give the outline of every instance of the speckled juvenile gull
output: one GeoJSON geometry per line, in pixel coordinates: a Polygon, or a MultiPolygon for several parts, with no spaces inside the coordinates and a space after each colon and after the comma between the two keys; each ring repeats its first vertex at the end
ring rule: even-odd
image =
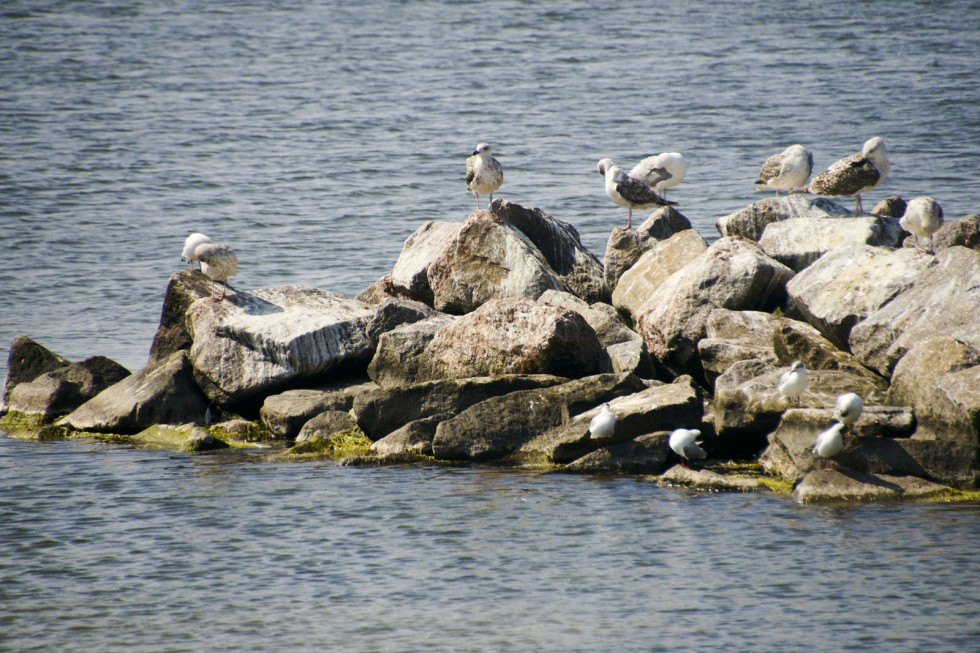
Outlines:
{"type": "Polygon", "coordinates": [[[756,190],[763,190],[774,189],[778,198],[780,190],[791,191],[805,186],[812,172],[813,162],[812,153],[800,144],[795,144],[788,147],[781,152],[771,155],[761,166],[756,184],[756,190]]]}
{"type": "Polygon", "coordinates": [[[671,433],[668,443],[671,450],[681,457],[684,462],[692,460],[701,460],[706,458],[706,453],[699,445],[698,439],[702,433],[698,430],[694,429],[677,428],[671,433]]]}
{"type": "Polygon", "coordinates": [[[844,430],[848,431],[850,426],[856,423],[862,414],[864,406],[862,399],[855,393],[846,393],[839,396],[836,401],[833,418],[844,425],[844,430]]]}
{"type": "Polygon", "coordinates": [[[801,361],[795,361],[791,366],[789,370],[781,375],[778,386],[778,392],[788,400],[795,400],[798,404],[800,395],[806,390],[808,383],[807,371],[804,365],[801,361]]]}
{"type": "Polygon", "coordinates": [[[493,192],[501,186],[503,179],[503,169],[500,163],[491,154],[492,149],[489,143],[479,143],[471,156],[466,159],[466,177],[467,189],[475,195],[478,210],[480,208],[479,197],[480,193],[489,194],[489,202],[493,201],[493,192]]]}
{"type": "Polygon", "coordinates": [[[187,263],[193,264],[199,262],[194,253],[197,246],[204,243],[210,243],[213,241],[207,235],[197,232],[193,232],[185,239],[182,252],[181,260],[187,263]]]}
{"type": "Polygon", "coordinates": [[[865,142],[862,151],[837,161],[811,181],[805,192],[821,195],[836,196],[855,196],[856,210],[862,211],[861,194],[875,189],[886,179],[890,169],[885,143],[880,137],[874,137],[865,142]]]}
{"type": "Polygon", "coordinates": [[[589,427],[589,431],[592,439],[605,439],[610,437],[614,434],[616,422],[616,418],[615,414],[611,409],[608,403],[604,403],[600,412],[591,419],[589,427]]]}
{"type": "Polygon", "coordinates": [[[206,242],[197,245],[193,252],[194,259],[201,261],[201,271],[210,278],[221,285],[221,295],[215,299],[220,300],[224,299],[228,279],[236,273],[238,268],[237,256],[234,250],[228,245],[221,243],[206,242]]]}
{"type": "Polygon", "coordinates": [[[662,197],[644,183],[635,179],[628,175],[608,158],[604,158],[597,162],[597,171],[605,177],[605,190],[610,199],[618,205],[628,209],[628,230],[632,225],[632,210],[653,208],[659,206],[672,206],[678,204],[667,200],[662,197]]]}
{"type": "Polygon", "coordinates": [[[844,424],[837,422],[819,434],[811,451],[819,456],[825,458],[830,458],[836,455],[842,451],[844,444],[842,431],[844,424]]]}
{"type": "Polygon", "coordinates": [[[679,184],[686,176],[687,164],[682,154],[677,152],[665,152],[657,155],[644,158],[628,173],[630,177],[642,182],[652,189],[662,193],[665,199],[667,190],[679,184]]]}
{"type": "Polygon", "coordinates": [[[907,204],[904,214],[900,220],[900,226],[915,237],[915,243],[918,247],[920,237],[929,237],[930,252],[933,248],[933,234],[943,226],[944,218],[942,207],[932,197],[922,196],[911,199],[907,204]]]}

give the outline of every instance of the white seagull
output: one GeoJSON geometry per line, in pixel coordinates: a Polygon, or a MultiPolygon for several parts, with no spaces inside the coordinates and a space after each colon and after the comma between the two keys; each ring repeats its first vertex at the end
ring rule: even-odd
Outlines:
{"type": "Polygon", "coordinates": [[[843,424],[845,432],[849,432],[849,427],[856,423],[863,412],[864,404],[860,397],[854,393],[846,393],[839,396],[836,401],[833,418],[843,424]]]}
{"type": "Polygon", "coordinates": [[[202,233],[194,232],[189,235],[185,240],[182,252],[181,261],[192,264],[200,261],[194,256],[194,251],[198,245],[212,242],[211,238],[202,233]]]}
{"type": "Polygon", "coordinates": [[[700,430],[679,428],[673,431],[669,438],[669,446],[676,454],[682,458],[682,464],[686,464],[688,460],[701,460],[706,458],[706,452],[699,446],[700,442],[698,440],[701,434],[700,430]]]}
{"type": "Polygon", "coordinates": [[[629,177],[642,182],[655,191],[662,193],[665,199],[667,190],[677,185],[685,178],[687,170],[687,164],[682,154],[677,152],[665,152],[657,155],[644,158],[629,172],[629,177]]]}
{"type": "Polygon", "coordinates": [[[644,183],[628,175],[619,167],[614,165],[611,159],[605,158],[596,163],[598,172],[605,177],[605,190],[610,199],[618,205],[628,209],[628,217],[627,230],[632,227],[632,209],[646,209],[661,206],[672,206],[678,204],[667,200],[662,197],[644,183]]]}
{"type": "Polygon", "coordinates": [[[600,412],[591,419],[589,426],[589,431],[592,439],[596,440],[609,438],[614,434],[616,423],[616,415],[611,409],[608,403],[604,403],[600,412]]]}
{"type": "Polygon", "coordinates": [[[836,455],[842,451],[844,445],[843,436],[841,432],[845,425],[838,422],[819,434],[811,451],[819,456],[825,458],[830,458],[836,455]]]}
{"type": "Polygon", "coordinates": [[[828,169],[816,176],[802,192],[832,196],[855,196],[856,210],[862,211],[861,194],[876,189],[887,178],[890,168],[885,143],[881,138],[876,136],[865,142],[862,151],[836,161],[828,169]]]}
{"type": "Polygon", "coordinates": [[[811,174],[813,166],[813,158],[811,152],[799,144],[794,144],[779,153],[771,155],[762,165],[756,183],[756,190],[774,189],[778,198],[780,190],[791,191],[805,186],[811,174]]]}
{"type": "Polygon", "coordinates": [[[781,375],[778,386],[779,393],[788,400],[795,400],[798,404],[800,395],[806,390],[808,383],[807,371],[804,365],[801,361],[795,361],[791,366],[789,370],[781,375]]]}
{"type": "Polygon", "coordinates": [[[943,226],[944,220],[942,207],[933,198],[926,196],[912,198],[907,204],[905,212],[900,221],[902,228],[915,236],[915,243],[918,248],[920,237],[928,237],[931,251],[933,247],[933,234],[943,226]]]}
{"type": "Polygon", "coordinates": [[[499,188],[503,181],[503,167],[491,154],[492,149],[489,143],[479,143],[471,156],[466,159],[466,179],[467,189],[475,195],[478,210],[480,208],[479,197],[480,193],[489,194],[489,202],[493,201],[493,192],[499,188]]]}
{"type": "Polygon", "coordinates": [[[227,280],[237,272],[238,266],[236,253],[229,245],[210,242],[198,243],[191,253],[191,260],[200,261],[201,265],[201,271],[207,276],[222,286],[220,296],[212,296],[217,301],[224,300],[225,291],[228,286],[227,280]]]}

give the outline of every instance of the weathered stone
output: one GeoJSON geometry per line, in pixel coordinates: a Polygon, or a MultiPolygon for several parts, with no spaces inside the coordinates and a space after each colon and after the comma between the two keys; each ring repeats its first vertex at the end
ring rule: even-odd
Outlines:
{"type": "Polygon", "coordinates": [[[309,419],[301,428],[296,438],[296,443],[302,443],[314,438],[328,438],[333,434],[357,428],[356,422],[349,412],[334,410],[326,410],[309,419]]]}
{"type": "Polygon", "coordinates": [[[136,433],[155,424],[179,424],[189,422],[203,423],[208,406],[208,402],[194,381],[191,365],[187,353],[181,350],[153,366],[148,366],[104,390],[57,423],[75,430],[118,433],[136,433]]]}
{"type": "Polygon", "coordinates": [[[796,218],[769,225],[759,240],[760,245],[768,255],[796,271],[802,271],[828,252],[850,245],[863,244],[872,246],[893,248],[900,246],[905,235],[897,219],[869,215],[860,217],[829,219],[796,218]]]}
{"type": "Polygon", "coordinates": [[[387,388],[419,382],[418,370],[426,348],[438,331],[458,318],[444,314],[437,314],[431,317],[409,324],[405,324],[380,335],[376,351],[367,369],[368,376],[380,386],[387,388]]]}
{"type": "Polygon", "coordinates": [[[16,385],[30,382],[41,375],[70,365],[71,361],[58,355],[26,336],[17,336],[12,340],[8,356],[7,369],[2,398],[0,398],[0,415],[7,412],[8,395],[16,385]]]}
{"type": "Polygon", "coordinates": [[[939,337],[955,338],[976,349],[980,349],[980,285],[980,252],[960,247],[952,247],[938,252],[935,264],[924,270],[911,286],[852,328],[849,338],[850,348],[863,364],[889,377],[897,363],[911,347],[924,340],[939,337]]]}
{"type": "Polygon", "coordinates": [[[403,324],[411,324],[437,315],[434,309],[424,303],[413,300],[407,300],[388,297],[382,300],[378,306],[375,315],[366,328],[366,333],[371,342],[377,343],[381,335],[403,324]]]}
{"type": "Polygon", "coordinates": [[[188,452],[198,452],[196,453],[226,449],[230,447],[227,443],[215,437],[203,428],[198,427],[193,429],[186,440],[182,450],[188,452]]]}
{"type": "Polygon", "coordinates": [[[724,475],[710,470],[702,469],[697,470],[679,465],[674,465],[665,473],[659,479],[662,484],[690,487],[711,491],[738,491],[742,492],[759,490],[763,487],[758,480],[724,475]]]}
{"type": "Polygon", "coordinates": [[[544,256],[523,233],[488,211],[478,210],[471,214],[452,238],[445,242],[441,252],[427,268],[427,278],[433,293],[433,305],[437,310],[453,314],[464,314],[473,311],[489,300],[497,298],[522,298],[535,299],[548,289],[560,289],[558,275],[551,268],[544,256]]]}
{"type": "Polygon", "coordinates": [[[501,458],[516,451],[545,431],[567,422],[569,418],[613,398],[638,391],[645,385],[637,376],[629,375],[603,375],[570,381],[555,387],[519,391],[491,398],[471,406],[451,419],[439,424],[432,444],[434,457],[447,460],[485,460],[501,458]]]}
{"type": "Polygon", "coordinates": [[[611,290],[615,288],[624,272],[633,266],[645,252],[655,246],[658,241],[665,240],[681,231],[692,229],[690,221],[673,207],[661,207],[654,211],[641,226],[635,229],[628,229],[624,227],[617,227],[610,233],[604,258],[604,265],[606,286],[611,290]]]}
{"type": "Polygon", "coordinates": [[[708,317],[714,308],[726,308],[736,310],[768,310],[780,304],[785,298],[785,284],[794,275],[788,268],[766,256],[754,242],[744,239],[724,238],[715,243],[699,257],[673,274],[657,287],[637,312],[637,326],[652,355],[674,373],[690,373],[701,376],[700,362],[697,356],[697,342],[705,336],[708,317]]]}
{"type": "Polygon", "coordinates": [[[524,299],[510,300],[494,299],[439,330],[426,348],[418,369],[418,375],[421,380],[491,376],[503,374],[551,374],[559,376],[579,377],[595,373],[598,369],[602,348],[594,331],[582,316],[569,310],[524,299]]]}
{"type": "Polygon", "coordinates": [[[633,439],[596,450],[566,465],[559,471],[573,473],[651,474],[659,473],[665,466],[670,453],[668,442],[670,433],[666,430],[655,433],[641,435],[633,439]]]}
{"type": "Polygon", "coordinates": [[[400,255],[391,273],[391,282],[394,289],[405,293],[410,297],[430,305],[433,303],[433,295],[427,272],[428,267],[443,254],[448,244],[456,237],[463,224],[458,223],[432,221],[425,224],[413,233],[405,242],[400,255]]]}
{"type": "Polygon", "coordinates": [[[296,437],[306,422],[318,414],[327,411],[350,411],[358,394],[371,392],[378,388],[377,384],[360,382],[349,383],[343,382],[313,389],[295,389],[266,397],[259,413],[262,421],[275,437],[289,439],[296,437]]]}
{"type": "Polygon", "coordinates": [[[836,471],[828,470],[816,470],[811,472],[798,484],[793,493],[794,498],[801,503],[830,502],[869,501],[907,498],[908,499],[920,499],[941,494],[946,491],[946,487],[911,477],[866,474],[847,470],[836,471]]]}
{"type": "Polygon", "coordinates": [[[148,366],[168,357],[176,351],[191,349],[192,340],[186,324],[186,314],[191,305],[197,300],[210,297],[213,292],[212,281],[198,269],[185,269],[171,275],[166,289],[159,324],[153,339],[149,355],[148,366]]]}
{"type": "Polygon", "coordinates": [[[791,219],[802,218],[822,219],[827,218],[839,218],[853,215],[847,208],[835,201],[821,197],[815,197],[798,194],[792,194],[787,196],[766,198],[717,220],[715,226],[722,237],[742,236],[759,242],[768,225],[791,219]]]}
{"type": "Polygon", "coordinates": [[[380,439],[410,422],[442,414],[457,414],[474,404],[496,396],[524,390],[546,387],[563,383],[568,379],[547,375],[504,375],[496,377],[472,378],[424,382],[406,386],[384,387],[379,390],[356,396],[352,409],[359,426],[369,438],[375,441],[380,439]]]}
{"type": "Polygon", "coordinates": [[[849,336],[853,326],[879,309],[913,284],[926,269],[936,264],[936,258],[917,250],[891,250],[858,244],[847,246],[828,253],[808,268],[795,276],[787,285],[787,292],[795,307],[807,320],[840,349],[847,350],[849,336]]]}
{"type": "Polygon", "coordinates": [[[651,295],[672,275],[693,261],[708,249],[708,245],[696,230],[690,229],[681,231],[665,240],[656,242],[644,253],[621,276],[613,291],[612,297],[613,305],[618,309],[627,313],[635,318],[651,295]]]}
{"type": "Polygon", "coordinates": [[[451,414],[440,414],[410,422],[381,439],[373,443],[371,449],[377,455],[387,457],[408,454],[427,456],[432,456],[432,441],[439,423],[451,418],[451,414]]]}
{"type": "Polygon", "coordinates": [[[375,314],[367,305],[331,292],[309,287],[287,286],[239,293],[220,302],[207,299],[197,300],[188,311],[188,325],[193,338],[190,354],[198,384],[211,400],[222,406],[237,406],[247,400],[272,393],[298,381],[322,379],[331,368],[347,369],[366,364],[374,349],[364,330],[375,314]]]}
{"type": "Polygon", "coordinates": [[[755,311],[734,311],[718,308],[709,313],[705,328],[705,337],[697,342],[698,350],[706,378],[710,385],[734,363],[745,360],[749,360],[776,365],[779,360],[775,350],[776,333],[781,320],[772,314],[755,311]]]}
{"type": "Polygon", "coordinates": [[[491,210],[494,215],[513,226],[525,235],[543,255],[550,267],[557,275],[562,289],[590,303],[609,300],[609,291],[605,283],[602,263],[582,245],[578,231],[573,225],[554,218],[539,209],[529,209],[517,204],[498,199],[494,201],[491,210]]]}
{"type": "MultiPolygon", "coordinates": [[[[932,246],[935,251],[955,246],[960,246],[975,250],[980,250],[980,215],[972,214],[957,220],[946,221],[940,229],[933,235],[932,246]]],[[[918,245],[914,238],[906,238],[902,247],[919,248],[928,246],[928,242],[924,238],[918,245]]]]}
{"type": "Polygon", "coordinates": [[[897,218],[901,218],[905,212],[907,204],[905,200],[899,196],[890,196],[877,203],[871,211],[872,214],[886,217],[897,218]]]}
{"type": "Polygon", "coordinates": [[[26,415],[39,417],[43,421],[49,421],[68,414],[108,387],[120,381],[130,374],[128,370],[110,359],[100,356],[95,356],[42,374],[30,382],[18,384],[12,388],[8,400],[9,409],[26,415]]]}
{"type": "Polygon", "coordinates": [[[383,276],[356,296],[356,300],[368,305],[377,305],[382,303],[386,298],[407,300],[412,299],[407,294],[395,288],[392,281],[390,273],[383,276]]]}

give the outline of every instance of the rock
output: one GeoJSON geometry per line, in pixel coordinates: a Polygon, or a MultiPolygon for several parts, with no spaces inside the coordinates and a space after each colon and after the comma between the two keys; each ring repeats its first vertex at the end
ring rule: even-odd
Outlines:
{"type": "Polygon", "coordinates": [[[529,209],[513,203],[497,199],[492,205],[491,212],[523,233],[544,256],[552,270],[556,273],[562,289],[589,303],[608,301],[610,293],[605,284],[603,264],[583,246],[578,232],[573,225],[554,218],[539,209],[529,209]]]}
{"type": "Polygon", "coordinates": [[[641,435],[633,439],[594,451],[566,465],[559,471],[573,473],[651,474],[659,473],[664,467],[671,452],[668,445],[669,431],[641,435]]]}
{"type": "Polygon", "coordinates": [[[301,380],[317,381],[334,367],[344,370],[367,364],[374,349],[364,330],[375,314],[367,305],[324,290],[299,286],[286,286],[239,293],[221,302],[205,299],[199,300],[190,307],[187,318],[193,342],[190,352],[196,381],[211,400],[224,407],[241,407],[245,401],[273,393],[301,380]]]}
{"type": "Polygon", "coordinates": [[[611,232],[604,258],[605,281],[607,288],[611,290],[615,288],[624,272],[633,266],[645,252],[655,246],[657,242],[667,239],[679,232],[692,229],[690,221],[673,207],[661,207],[654,211],[638,229],[628,229],[624,227],[617,227],[611,232]]]}
{"type": "Polygon", "coordinates": [[[904,238],[904,232],[897,219],[878,216],[861,216],[861,217],[829,219],[796,218],[769,225],[758,242],[766,254],[798,272],[808,267],[828,252],[850,245],[863,244],[872,246],[892,248],[900,246],[904,238]]]}
{"type": "Polygon", "coordinates": [[[191,363],[186,352],[179,351],[160,362],[146,367],[104,390],[57,423],[79,431],[108,432],[122,434],[138,432],[156,424],[179,424],[189,422],[203,423],[208,406],[208,402],[194,381],[191,363]]]}
{"type": "Polygon", "coordinates": [[[853,326],[879,309],[913,284],[926,269],[936,264],[935,258],[917,250],[892,250],[857,244],[829,252],[808,268],[795,276],[787,285],[787,291],[795,308],[832,343],[842,350],[849,350],[849,336],[853,326]]]}
{"type": "Polygon", "coordinates": [[[211,425],[209,431],[218,438],[226,441],[247,442],[256,442],[271,439],[271,435],[264,426],[257,422],[240,418],[231,418],[211,425]]]}
{"type": "MultiPolygon", "coordinates": [[[[980,250],[980,215],[972,214],[957,220],[946,221],[941,228],[933,235],[932,246],[935,251],[956,246],[960,246],[975,250],[980,250]]],[[[906,238],[902,247],[918,248],[914,238],[906,238]]],[[[923,241],[920,247],[926,247],[927,243],[923,241]]]]}
{"type": "Polygon", "coordinates": [[[696,470],[676,464],[660,477],[660,482],[669,485],[692,487],[712,491],[755,491],[763,488],[757,479],[744,478],[723,475],[713,471],[704,469],[696,470]]]}
{"type": "Polygon", "coordinates": [[[192,339],[186,325],[186,314],[191,305],[199,299],[212,297],[213,288],[211,280],[198,269],[185,269],[171,275],[166,290],[159,324],[153,339],[149,355],[148,366],[161,361],[177,351],[190,350],[192,339]]]}
{"type": "Polygon", "coordinates": [[[184,452],[194,452],[198,453],[230,448],[228,444],[215,437],[206,430],[199,427],[193,429],[187,439],[182,449],[184,452]]]}
{"type": "Polygon", "coordinates": [[[314,389],[294,389],[266,397],[259,413],[262,421],[275,437],[285,439],[292,439],[296,437],[306,422],[315,416],[326,411],[351,411],[356,396],[377,389],[377,384],[360,382],[342,382],[314,389]]]}
{"type": "Polygon", "coordinates": [[[495,299],[488,301],[470,314],[461,317],[439,330],[425,349],[418,371],[419,380],[489,376],[505,374],[552,374],[558,376],[579,377],[595,373],[598,369],[602,348],[594,331],[580,314],[575,312],[525,299],[495,299]]]}
{"type": "Polygon", "coordinates": [[[334,434],[358,428],[350,412],[335,410],[326,410],[309,419],[301,428],[296,439],[297,444],[316,438],[327,439],[334,434]]]}
{"type": "Polygon", "coordinates": [[[381,439],[374,442],[371,447],[372,452],[382,457],[401,456],[407,454],[426,456],[433,456],[432,441],[439,423],[451,418],[451,414],[440,414],[410,422],[381,439]]]}
{"type": "Polygon", "coordinates": [[[437,315],[434,309],[420,301],[399,299],[391,297],[387,297],[380,302],[373,318],[366,327],[366,334],[372,342],[377,343],[381,335],[390,331],[401,325],[415,323],[437,315]]]}
{"type": "Polygon", "coordinates": [[[72,363],[40,375],[31,382],[21,383],[13,387],[9,395],[8,404],[9,409],[28,416],[37,417],[44,423],[68,414],[105,389],[127,377],[130,373],[127,369],[110,359],[100,356],[94,356],[77,363],[72,363]]]}
{"type": "Polygon", "coordinates": [[[791,219],[800,218],[822,219],[827,218],[839,218],[853,215],[850,211],[836,201],[821,197],[815,197],[798,194],[793,194],[782,197],[771,197],[755,202],[747,207],[717,220],[715,226],[722,237],[741,236],[759,242],[768,225],[791,219]]]}
{"type": "Polygon", "coordinates": [[[755,311],[731,311],[727,309],[716,308],[709,313],[705,328],[705,337],[696,343],[707,381],[713,385],[716,379],[735,363],[744,360],[751,360],[776,366],[779,360],[775,347],[776,330],[780,328],[780,319],[772,314],[755,311]]]}
{"type": "Polygon", "coordinates": [[[845,470],[838,471],[826,470],[815,470],[807,475],[797,486],[793,493],[794,498],[801,503],[865,501],[872,501],[905,498],[920,499],[941,494],[947,491],[945,487],[915,478],[867,474],[845,470]]]}
{"type": "Polygon", "coordinates": [[[900,218],[904,215],[907,205],[905,200],[899,196],[890,196],[877,203],[871,211],[872,214],[892,218],[900,218]]]}
{"type": "Polygon", "coordinates": [[[793,275],[792,271],[765,255],[755,243],[746,239],[723,238],[712,245],[699,257],[673,274],[657,287],[637,312],[637,328],[652,355],[674,373],[691,373],[698,377],[702,374],[697,354],[697,342],[705,336],[708,317],[714,308],[726,308],[734,310],[768,310],[782,303],[785,298],[785,284],[793,275]]]}
{"type": "Polygon", "coordinates": [[[425,349],[439,330],[453,322],[457,317],[444,314],[436,314],[431,317],[409,324],[402,325],[380,335],[376,351],[367,369],[368,376],[381,387],[388,388],[420,382],[418,372],[425,349]]]}
{"type": "Polygon", "coordinates": [[[643,382],[633,375],[602,375],[570,381],[554,387],[519,391],[491,398],[471,406],[451,419],[440,423],[432,443],[433,453],[436,458],[446,460],[489,460],[502,458],[516,451],[545,431],[565,423],[568,418],[619,396],[635,392],[643,387],[643,382]]]}
{"type": "Polygon", "coordinates": [[[26,336],[16,336],[11,343],[7,361],[7,374],[5,379],[2,398],[0,398],[0,415],[7,413],[7,403],[9,394],[14,387],[22,383],[29,383],[41,375],[70,365],[71,361],[58,355],[26,336]]]}
{"type": "Polygon", "coordinates": [[[657,242],[639,257],[631,267],[624,271],[613,291],[612,296],[613,305],[619,310],[624,311],[635,319],[650,295],[672,275],[696,259],[708,249],[708,245],[696,230],[691,229],[681,231],[665,240],[657,242]]]}
{"type": "Polygon", "coordinates": [[[383,387],[378,390],[360,395],[355,398],[352,410],[359,426],[371,440],[377,441],[410,422],[438,415],[447,414],[456,415],[472,405],[492,397],[524,390],[540,388],[564,383],[568,379],[547,375],[505,375],[496,377],[472,378],[423,382],[408,386],[383,387]]]}
{"type": "Polygon", "coordinates": [[[407,297],[433,305],[433,292],[429,282],[427,270],[432,263],[443,254],[447,244],[453,241],[462,227],[461,223],[430,221],[414,232],[405,242],[391,274],[391,286],[394,291],[404,293],[407,297]]]}
{"type": "Polygon", "coordinates": [[[392,282],[391,273],[385,275],[364,290],[356,296],[356,300],[368,305],[377,305],[382,303],[387,298],[408,300],[411,299],[407,294],[396,289],[392,282]]]}
{"type": "Polygon", "coordinates": [[[862,363],[889,378],[895,366],[910,348],[925,340],[940,337],[954,338],[976,349],[980,349],[980,275],[980,252],[960,247],[952,247],[941,251],[936,256],[936,264],[925,269],[911,286],[852,328],[849,338],[850,348],[862,363]]]}
{"type": "Polygon", "coordinates": [[[560,289],[560,283],[557,275],[551,268],[544,256],[524,234],[488,211],[478,210],[470,215],[456,234],[445,243],[441,252],[427,268],[427,278],[433,293],[433,305],[437,310],[453,314],[465,314],[475,310],[489,300],[503,298],[513,299],[518,298],[537,299],[546,289],[560,289]]]}

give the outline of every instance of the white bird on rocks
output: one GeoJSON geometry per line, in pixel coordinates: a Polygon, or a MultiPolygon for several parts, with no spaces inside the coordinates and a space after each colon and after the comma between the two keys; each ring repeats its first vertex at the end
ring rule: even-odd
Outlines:
{"type": "Polygon", "coordinates": [[[836,455],[842,451],[844,446],[843,436],[841,432],[844,427],[844,424],[837,422],[819,434],[811,451],[819,456],[825,458],[830,458],[836,455]]]}
{"type": "Polygon", "coordinates": [[[642,182],[655,191],[660,192],[666,199],[666,191],[680,183],[685,178],[687,170],[687,164],[682,154],[677,152],[665,152],[657,155],[644,158],[629,172],[629,177],[642,182]]]}
{"type": "Polygon", "coordinates": [[[662,197],[644,183],[628,175],[619,167],[614,165],[611,159],[605,158],[596,163],[598,172],[605,177],[605,190],[610,199],[618,205],[628,209],[628,217],[627,230],[632,227],[632,209],[646,209],[661,206],[672,206],[678,204],[667,200],[662,197]]]}
{"type": "Polygon", "coordinates": [[[238,268],[237,256],[234,250],[227,244],[209,242],[198,243],[191,253],[192,260],[201,261],[201,271],[210,278],[221,285],[221,295],[212,298],[219,301],[224,299],[228,279],[236,273],[238,268]]]}
{"type": "Polygon", "coordinates": [[[930,252],[933,248],[933,234],[943,226],[944,220],[942,206],[932,198],[927,196],[920,196],[908,201],[905,212],[900,221],[902,228],[915,236],[915,243],[918,247],[920,237],[929,237],[930,252]]]}
{"type": "Polygon", "coordinates": [[[489,194],[489,202],[492,203],[494,193],[503,183],[503,167],[491,154],[492,149],[489,143],[479,143],[471,156],[466,159],[466,179],[467,189],[475,195],[477,206],[480,210],[479,197],[480,193],[489,194]]]}
{"type": "Polygon", "coordinates": [[[672,451],[682,458],[683,465],[690,460],[701,460],[706,458],[706,453],[700,446],[698,439],[701,434],[700,430],[692,429],[678,428],[671,433],[668,443],[672,451]]]}
{"type": "Polygon", "coordinates": [[[804,365],[801,361],[795,361],[791,366],[789,370],[781,375],[778,386],[779,394],[789,400],[795,400],[798,404],[800,395],[806,390],[808,383],[807,371],[804,365]]]}
{"type": "Polygon", "coordinates": [[[778,198],[780,190],[791,191],[805,186],[812,172],[813,164],[812,153],[800,144],[794,144],[779,153],[771,155],[761,166],[756,184],[756,190],[763,190],[774,189],[778,198]]]}
{"type": "Polygon", "coordinates": [[[194,255],[194,251],[198,245],[212,242],[211,238],[202,233],[194,232],[189,235],[185,240],[182,252],[181,261],[192,264],[200,261],[194,255]]]}
{"type": "Polygon", "coordinates": [[[846,393],[837,397],[834,411],[833,418],[843,424],[845,433],[849,431],[849,427],[856,423],[862,414],[864,406],[862,399],[855,393],[846,393]]]}
{"type": "Polygon", "coordinates": [[[592,439],[605,439],[610,437],[614,434],[616,423],[616,415],[611,409],[608,403],[603,403],[601,411],[591,419],[589,426],[589,431],[592,439]]]}
{"type": "Polygon", "coordinates": [[[832,196],[855,196],[856,211],[862,211],[861,194],[873,190],[882,184],[887,177],[890,169],[885,143],[881,138],[876,136],[865,142],[862,151],[836,161],[826,170],[817,175],[802,192],[832,196]]]}

